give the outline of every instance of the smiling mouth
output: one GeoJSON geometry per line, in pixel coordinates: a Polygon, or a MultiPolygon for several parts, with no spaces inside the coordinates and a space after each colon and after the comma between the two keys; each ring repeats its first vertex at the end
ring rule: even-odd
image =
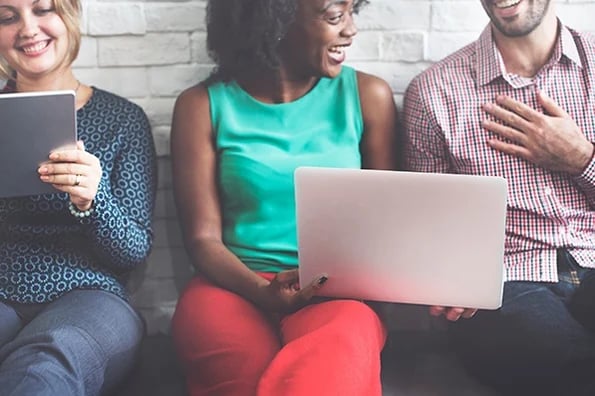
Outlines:
{"type": "Polygon", "coordinates": [[[496,1],[493,3],[496,8],[500,9],[504,9],[512,7],[517,5],[522,1],[520,0],[504,0],[500,1],[496,1]]]}
{"type": "Polygon", "coordinates": [[[20,47],[20,51],[21,50],[26,54],[34,54],[39,52],[46,48],[49,44],[50,40],[44,40],[46,41],[41,41],[34,44],[20,47]]]}
{"type": "Polygon", "coordinates": [[[347,47],[346,45],[344,46],[334,46],[329,48],[329,52],[339,55],[343,55],[347,47]]]}

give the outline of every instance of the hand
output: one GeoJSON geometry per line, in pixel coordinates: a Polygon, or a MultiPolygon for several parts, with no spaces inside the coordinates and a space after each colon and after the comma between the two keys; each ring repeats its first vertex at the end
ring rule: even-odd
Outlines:
{"type": "Polygon", "coordinates": [[[477,313],[477,309],[471,308],[451,307],[433,306],[430,309],[430,314],[437,317],[443,315],[450,321],[454,322],[462,318],[468,319],[472,317],[477,313]]]}
{"type": "Polygon", "coordinates": [[[308,285],[300,289],[298,283],[299,277],[297,269],[279,272],[263,290],[261,297],[257,303],[267,309],[274,312],[293,312],[306,305],[310,300],[328,279],[326,275],[322,275],[316,278],[308,285]]]}
{"type": "Polygon", "coordinates": [[[84,145],[82,141],[78,141],[75,148],[67,148],[57,150],[49,154],[49,161],[44,163],[39,167],[38,171],[41,181],[52,184],[57,189],[70,195],[70,200],[79,210],[84,211],[90,208],[97,192],[99,183],[101,178],[102,171],[99,159],[93,155],[85,151],[84,145]]]}
{"type": "Polygon", "coordinates": [[[485,104],[482,109],[506,125],[484,119],[481,126],[512,142],[508,143],[498,139],[491,139],[487,142],[492,148],[523,159],[549,170],[565,172],[578,176],[587,166],[593,154],[594,146],[584,135],[574,120],[550,98],[540,91],[537,98],[547,114],[541,113],[524,104],[504,95],[499,95],[496,99],[496,103],[485,104]]]}

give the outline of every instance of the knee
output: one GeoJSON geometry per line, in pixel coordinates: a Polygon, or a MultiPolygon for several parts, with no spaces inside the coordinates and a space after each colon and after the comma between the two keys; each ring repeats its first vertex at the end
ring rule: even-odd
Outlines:
{"type": "Polygon", "coordinates": [[[384,326],[377,312],[375,311],[368,305],[363,302],[355,300],[337,300],[332,302],[334,305],[329,308],[336,313],[335,321],[341,322],[349,328],[356,332],[360,332],[364,335],[371,336],[375,334],[382,336],[385,332],[384,326]]]}
{"type": "MultiPolygon", "coordinates": [[[[372,349],[381,349],[384,344],[386,337],[386,329],[379,316],[371,307],[361,301],[353,300],[335,300],[323,303],[321,307],[312,306],[312,310],[318,310],[317,316],[327,323],[320,327],[332,330],[328,333],[336,337],[336,341],[342,340],[342,342],[350,344],[354,347],[359,348],[365,346],[372,349]]],[[[316,317],[310,316],[307,320],[315,324],[316,317]]]]}

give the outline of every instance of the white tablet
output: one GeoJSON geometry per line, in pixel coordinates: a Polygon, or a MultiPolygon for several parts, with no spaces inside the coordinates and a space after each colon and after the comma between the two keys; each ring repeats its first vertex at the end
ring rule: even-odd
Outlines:
{"type": "Polygon", "coordinates": [[[11,197],[55,193],[59,192],[49,184],[41,182],[37,170],[40,164],[48,160],[49,153],[58,148],[76,144],[76,122],[75,95],[74,91],[41,91],[37,92],[0,94],[0,170],[0,197],[11,197]]]}

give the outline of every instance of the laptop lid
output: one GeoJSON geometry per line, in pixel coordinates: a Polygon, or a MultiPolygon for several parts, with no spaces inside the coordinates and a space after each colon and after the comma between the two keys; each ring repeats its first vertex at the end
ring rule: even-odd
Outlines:
{"type": "Polygon", "coordinates": [[[501,307],[504,269],[503,264],[507,186],[505,179],[499,177],[351,169],[300,167],[295,171],[295,188],[300,282],[306,284],[322,273],[328,274],[328,280],[318,294],[327,296],[404,303],[490,309],[501,307]]]}
{"type": "Polygon", "coordinates": [[[76,144],[76,116],[74,91],[41,91],[35,92],[0,94],[0,169],[10,170],[6,172],[0,172],[0,197],[10,197],[52,193],[60,192],[49,184],[41,182],[37,170],[40,164],[48,160],[49,153],[57,148],[76,144]]]}

